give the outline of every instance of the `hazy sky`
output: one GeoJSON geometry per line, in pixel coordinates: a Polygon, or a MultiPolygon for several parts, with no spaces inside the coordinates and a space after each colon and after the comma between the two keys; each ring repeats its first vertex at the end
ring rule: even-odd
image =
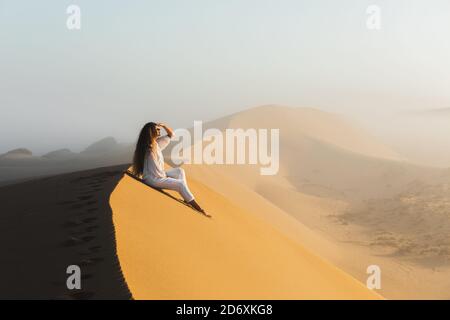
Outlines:
{"type": "Polygon", "coordinates": [[[38,0],[0,0],[0,153],[16,147],[26,147],[37,153],[68,146],[76,151],[93,141],[111,135],[124,142],[133,141],[141,125],[148,121],[164,121],[176,127],[192,125],[194,119],[209,120],[257,105],[276,104],[317,107],[337,112],[369,115],[391,110],[449,107],[450,57],[450,0],[392,0],[380,1],[350,0],[162,0],[158,1],[88,0],[38,0]],[[81,31],[71,31],[66,28],[66,9],[71,3],[81,7],[81,31]],[[368,5],[378,5],[381,9],[381,30],[373,31],[366,28],[368,5]]]}

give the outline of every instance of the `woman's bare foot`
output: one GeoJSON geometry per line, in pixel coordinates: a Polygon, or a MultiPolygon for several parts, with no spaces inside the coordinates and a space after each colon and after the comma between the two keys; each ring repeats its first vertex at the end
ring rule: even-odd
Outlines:
{"type": "Polygon", "coordinates": [[[196,210],[202,213],[203,214],[208,217],[212,217],[203,210],[195,200],[193,200],[187,203],[190,205],[196,210]]]}

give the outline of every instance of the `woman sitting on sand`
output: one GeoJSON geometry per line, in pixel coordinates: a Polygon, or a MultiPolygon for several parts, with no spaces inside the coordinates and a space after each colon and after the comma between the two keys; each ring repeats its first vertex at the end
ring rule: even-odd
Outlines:
{"type": "Polygon", "coordinates": [[[133,161],[133,173],[136,177],[141,175],[145,183],[155,188],[174,190],[180,193],[186,203],[206,215],[205,211],[197,203],[188,187],[184,170],[178,167],[165,171],[164,166],[164,159],[162,151],[169,143],[174,134],[172,129],[164,124],[150,122],[145,125],[140,132],[135,151],[133,161]],[[164,136],[160,136],[160,129],[163,128],[168,134],[164,136]]]}

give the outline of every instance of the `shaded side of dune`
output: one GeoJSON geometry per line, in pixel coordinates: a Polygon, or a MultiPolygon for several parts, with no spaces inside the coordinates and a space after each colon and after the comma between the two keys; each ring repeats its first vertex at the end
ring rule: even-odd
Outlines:
{"type": "Polygon", "coordinates": [[[124,165],[60,175],[0,188],[0,289],[0,299],[131,299],[131,294],[123,277],[116,253],[115,235],[111,209],[109,205],[109,196],[128,166],[124,165]],[[81,269],[81,290],[68,290],[66,283],[69,276],[66,272],[68,265],[78,265],[81,269]]]}

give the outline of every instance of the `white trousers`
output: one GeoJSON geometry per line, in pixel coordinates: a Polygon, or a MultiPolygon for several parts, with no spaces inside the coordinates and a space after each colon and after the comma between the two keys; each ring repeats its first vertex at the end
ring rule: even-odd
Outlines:
{"type": "Polygon", "coordinates": [[[144,181],[151,186],[155,188],[162,189],[174,190],[180,193],[180,194],[187,203],[195,199],[188,187],[184,170],[180,167],[176,167],[166,171],[167,178],[149,181],[148,179],[144,181]]]}

